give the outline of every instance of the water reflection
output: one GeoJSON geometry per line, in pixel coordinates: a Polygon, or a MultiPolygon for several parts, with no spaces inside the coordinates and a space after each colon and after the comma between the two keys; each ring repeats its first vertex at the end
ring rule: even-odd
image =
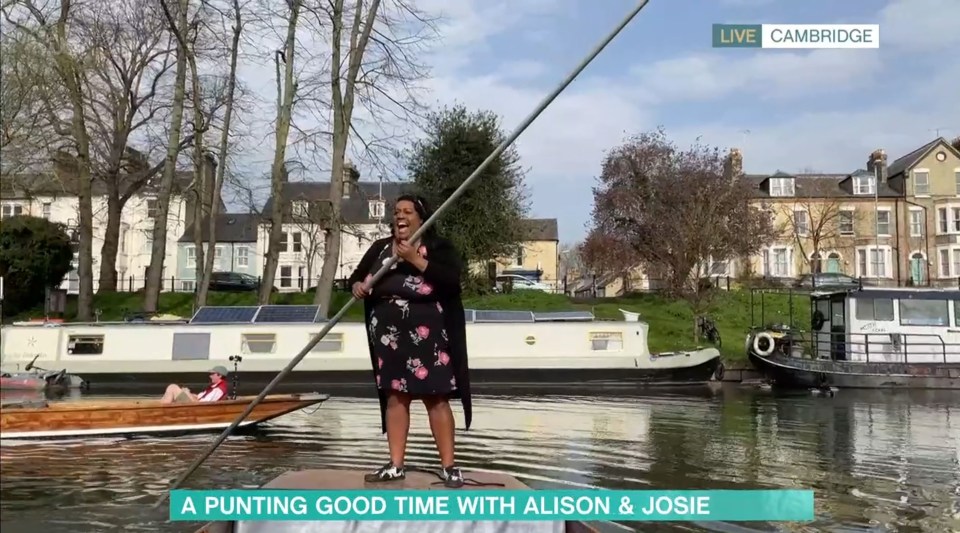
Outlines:
{"type": "MultiPolygon", "coordinates": [[[[689,391],[671,390],[630,395],[621,390],[609,395],[488,395],[476,399],[474,430],[458,435],[458,460],[471,469],[511,473],[534,487],[595,486],[610,488],[811,488],[816,491],[817,519],[813,524],[780,526],[780,530],[833,531],[947,531],[960,529],[960,393],[845,392],[829,398],[734,389],[689,391]]],[[[4,531],[44,524],[48,531],[104,530],[121,525],[131,530],[188,531],[191,526],[166,524],[166,510],[148,508],[168,485],[213,440],[211,436],[170,439],[107,440],[25,444],[0,448],[0,495],[4,531]]],[[[335,397],[314,412],[299,412],[252,436],[231,438],[185,483],[185,488],[254,487],[287,470],[330,466],[364,468],[380,466],[387,456],[376,403],[372,398],[335,397]]],[[[424,413],[415,413],[408,464],[435,468],[437,460],[424,413]]],[[[642,524],[642,531],[743,531],[742,526],[707,524],[642,524]]],[[[750,528],[775,529],[771,524],[749,524],[750,528]]]]}

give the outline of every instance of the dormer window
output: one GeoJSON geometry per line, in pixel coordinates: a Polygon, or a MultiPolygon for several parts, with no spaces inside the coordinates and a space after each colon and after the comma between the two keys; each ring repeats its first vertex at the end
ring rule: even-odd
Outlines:
{"type": "Polygon", "coordinates": [[[790,196],[794,196],[795,193],[794,178],[790,177],[775,177],[769,179],[769,186],[770,196],[781,197],[790,196]]]}
{"type": "Polygon", "coordinates": [[[292,212],[293,216],[298,217],[305,218],[309,216],[309,206],[307,201],[300,200],[292,202],[292,212]]]}
{"type": "Polygon", "coordinates": [[[369,203],[369,218],[374,219],[382,219],[385,215],[385,202],[381,200],[370,200],[369,203]]]}
{"type": "Polygon", "coordinates": [[[854,194],[859,195],[871,195],[876,193],[875,185],[876,183],[874,175],[864,174],[854,177],[854,194]]]}

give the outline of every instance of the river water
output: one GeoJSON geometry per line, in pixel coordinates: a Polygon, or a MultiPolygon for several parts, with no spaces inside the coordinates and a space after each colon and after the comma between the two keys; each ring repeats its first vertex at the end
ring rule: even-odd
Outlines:
{"type": "MultiPolygon", "coordinates": [[[[535,488],[712,489],[789,488],[815,490],[817,520],[809,524],[721,523],[628,524],[637,531],[874,531],[931,532],[960,531],[960,392],[840,391],[834,398],[728,387],[651,390],[642,394],[488,395],[475,398],[474,428],[458,435],[458,461],[467,468],[510,473],[535,488]]],[[[199,524],[167,523],[167,506],[151,507],[165,488],[211,443],[213,436],[166,439],[100,440],[5,446],[0,450],[0,523],[3,533],[71,531],[194,531],[199,524]]],[[[252,488],[290,469],[329,467],[378,468],[386,459],[386,443],[379,431],[379,412],[374,398],[337,395],[314,412],[297,412],[253,436],[228,438],[182,488],[252,488]]],[[[415,412],[408,455],[409,465],[435,468],[437,461],[424,412],[415,412]]]]}

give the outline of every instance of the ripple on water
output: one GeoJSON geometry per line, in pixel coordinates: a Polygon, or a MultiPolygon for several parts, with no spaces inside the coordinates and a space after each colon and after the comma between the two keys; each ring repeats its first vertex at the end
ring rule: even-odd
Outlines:
{"type": "MultiPolygon", "coordinates": [[[[845,393],[832,399],[725,391],[718,395],[681,394],[671,391],[647,395],[607,396],[482,396],[475,399],[474,429],[458,433],[458,461],[470,469],[512,474],[536,488],[591,487],[636,489],[653,488],[813,488],[816,492],[817,520],[811,524],[753,528],[801,531],[948,531],[959,528],[960,458],[960,395],[911,398],[889,395],[845,393]]],[[[122,527],[132,531],[183,531],[166,523],[166,509],[153,510],[151,505],[209,444],[214,436],[167,439],[109,439],[34,443],[0,448],[0,506],[4,531],[33,530],[42,523],[46,531],[99,531],[122,527]]],[[[183,488],[253,488],[287,470],[330,467],[370,469],[385,462],[386,447],[375,398],[333,398],[314,414],[296,413],[251,436],[231,437],[188,479],[183,488]]],[[[412,466],[436,467],[437,459],[424,412],[415,412],[406,461],[412,466]]],[[[643,531],[756,531],[735,524],[643,524],[643,531]]]]}

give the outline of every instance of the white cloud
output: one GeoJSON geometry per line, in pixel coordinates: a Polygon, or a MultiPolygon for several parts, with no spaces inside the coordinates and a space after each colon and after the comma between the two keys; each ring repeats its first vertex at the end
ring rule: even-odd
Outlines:
{"type": "Polygon", "coordinates": [[[880,31],[881,47],[892,45],[911,51],[947,51],[960,44],[960,0],[894,0],[880,11],[880,31]]]}
{"type": "Polygon", "coordinates": [[[656,104],[677,101],[710,100],[730,95],[747,93],[766,99],[778,99],[809,95],[815,93],[848,91],[870,86],[883,69],[876,50],[816,50],[808,52],[765,50],[755,52],[719,51],[663,60],[652,64],[635,67],[632,72],[649,103],[656,104]],[[751,53],[743,58],[740,53],[751,53]]]}

